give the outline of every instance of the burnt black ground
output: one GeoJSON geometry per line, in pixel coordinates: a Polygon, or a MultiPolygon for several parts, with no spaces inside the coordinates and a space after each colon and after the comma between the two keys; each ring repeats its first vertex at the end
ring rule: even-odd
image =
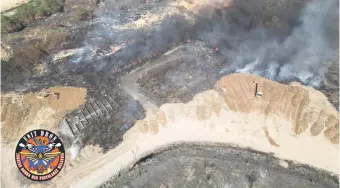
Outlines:
{"type": "MultiPolygon", "coordinates": [[[[96,116],[72,138],[62,135],[64,144],[69,146],[76,138],[80,138],[80,145],[97,144],[106,151],[121,143],[122,136],[135,120],[144,118],[145,113],[140,104],[123,91],[119,85],[122,76],[149,61],[163,62],[164,54],[175,47],[183,46],[188,49],[172,54],[175,60],[160,69],[153,69],[139,80],[140,90],[158,105],[168,102],[187,102],[198,92],[211,88],[218,78],[234,71],[228,67],[234,44],[226,36],[210,35],[216,30],[217,34],[228,32],[230,37],[235,37],[235,43],[250,39],[259,28],[265,33],[267,38],[283,41],[300,22],[298,18],[307,0],[281,1],[259,0],[248,0],[236,1],[227,8],[218,8],[204,7],[196,16],[182,7],[178,7],[179,13],[186,13],[196,22],[192,23],[180,14],[170,16],[145,28],[137,29],[132,28],[121,31],[114,28],[114,26],[135,20],[148,11],[152,13],[161,13],[168,4],[168,0],[146,1],[132,0],[128,1],[122,0],[112,1],[106,0],[107,4],[94,10],[94,20],[72,21],[73,6],[85,4],[90,1],[78,0],[66,1],[65,11],[29,27],[50,30],[61,29],[68,32],[69,38],[66,45],[57,46],[52,52],[41,57],[46,64],[47,71],[41,77],[33,73],[34,65],[20,64],[2,64],[1,71],[1,93],[38,91],[44,88],[55,86],[63,86],[82,87],[88,90],[86,107],[94,101],[101,101],[109,97],[114,101],[106,119],[96,116]],[[64,49],[88,46],[92,47],[96,46],[101,50],[108,50],[110,45],[117,45],[129,40],[127,47],[112,55],[98,59],[89,59],[81,58],[76,64],[73,59],[79,59],[79,54],[59,62],[53,63],[50,55],[64,49]],[[279,18],[280,27],[276,27],[276,23],[274,17],[279,18]],[[120,72],[113,72],[119,68],[120,72]]],[[[107,182],[103,187],[168,187],[220,187],[227,185],[237,187],[255,187],[259,185],[266,187],[338,187],[338,180],[324,172],[291,163],[289,169],[280,168],[276,159],[269,155],[228,147],[206,147],[186,145],[147,157],[118,179],[107,182]]],[[[327,82],[321,89],[335,106],[339,104],[338,89],[339,62],[335,61],[329,67],[329,73],[326,78],[327,82]]],[[[326,21],[327,31],[327,39],[331,41],[332,48],[338,48],[338,13],[326,21]]],[[[31,41],[20,38],[12,44],[14,48],[24,46],[31,41]]],[[[83,110],[83,106],[66,116],[66,120],[78,116],[78,110],[83,110]]],[[[259,33],[259,41],[263,39],[259,33]]]]}
{"type": "MultiPolygon", "coordinates": [[[[38,76],[31,73],[26,75],[20,74],[20,67],[11,67],[11,64],[3,65],[2,74],[2,92],[17,91],[25,91],[38,90],[44,87],[55,85],[86,86],[94,91],[102,89],[102,85],[106,86],[119,80],[120,76],[112,73],[112,69],[122,69],[122,75],[134,68],[129,64],[133,61],[140,61],[140,65],[164,53],[171,48],[188,40],[203,40],[209,43],[219,43],[221,51],[228,47],[228,41],[212,41],[203,34],[214,29],[215,25],[221,25],[222,28],[234,35],[241,37],[247,37],[247,33],[259,27],[263,27],[263,23],[271,19],[273,15],[282,15],[281,21],[285,28],[267,28],[268,33],[274,37],[283,38],[289,34],[291,30],[297,23],[297,19],[299,12],[303,6],[303,1],[295,1],[288,6],[274,12],[269,11],[265,12],[261,12],[261,6],[265,6],[263,1],[259,0],[248,5],[246,2],[236,4],[229,7],[230,11],[226,12],[222,9],[215,9],[211,17],[205,16],[205,8],[202,9],[198,17],[180,7],[179,10],[184,13],[185,12],[196,20],[194,24],[190,24],[188,20],[181,15],[170,16],[159,22],[146,28],[138,29],[129,29],[121,31],[112,28],[113,25],[124,24],[137,19],[142,14],[147,11],[158,12],[168,5],[168,1],[164,1],[148,3],[137,1],[118,1],[110,3],[97,9],[97,18],[94,19],[93,24],[81,22],[76,23],[71,27],[67,27],[71,37],[69,43],[75,47],[79,47],[81,43],[88,45],[96,45],[99,49],[106,48],[112,44],[120,44],[127,40],[134,40],[125,49],[111,56],[98,60],[83,60],[79,63],[73,63],[67,60],[53,65],[50,58],[45,57],[48,71],[42,76],[38,76]]],[[[51,23],[67,25],[67,10],[65,18],[59,15],[50,19],[46,20],[46,23],[41,23],[42,27],[51,25],[51,23]]],[[[19,41],[16,45],[20,45],[19,41]]],[[[26,67],[30,69],[33,67],[26,67]]]]}
{"type": "Polygon", "coordinates": [[[334,188],[339,186],[339,182],[337,177],[331,175],[327,172],[311,168],[307,166],[293,163],[290,161],[284,161],[289,164],[288,169],[280,166],[280,160],[268,154],[257,152],[247,149],[242,149],[226,145],[205,146],[189,143],[186,144],[176,145],[164,150],[141,159],[131,170],[124,170],[117,179],[113,178],[102,185],[101,188],[108,188],[119,187],[130,188],[147,187],[152,188],[167,187],[208,187],[212,188],[231,187],[247,187],[251,188],[264,187],[292,188],[299,187],[318,188],[323,187],[334,188]]]}
{"type": "Polygon", "coordinates": [[[156,105],[160,106],[165,103],[187,102],[191,100],[194,95],[204,90],[211,89],[219,78],[225,74],[220,74],[220,70],[228,66],[229,65],[221,62],[226,61],[224,57],[214,50],[211,44],[210,45],[201,41],[187,41],[187,42],[178,46],[166,54],[154,59],[151,63],[160,64],[166,62],[164,65],[150,70],[146,73],[137,81],[139,86],[140,91],[150,98],[156,105]]]}
{"type": "MultiPolygon", "coordinates": [[[[81,139],[75,143],[81,147],[88,145],[94,145],[98,144],[102,148],[104,153],[111,149],[115,148],[122,140],[124,134],[136,121],[145,117],[145,112],[140,103],[128,96],[120,90],[117,89],[111,92],[107,92],[103,94],[98,94],[93,97],[87,97],[86,103],[70,113],[66,115],[65,119],[66,125],[72,132],[72,137],[70,137],[61,133],[64,139],[64,143],[68,146],[77,138],[81,139]]],[[[60,129],[66,128],[64,126],[60,129]]]]}
{"type": "MultiPolygon", "coordinates": [[[[140,80],[141,91],[155,101],[158,106],[166,102],[185,102],[198,92],[212,87],[215,82],[221,75],[225,75],[235,71],[229,67],[229,56],[233,56],[234,44],[253,37],[253,33],[261,29],[265,33],[267,38],[272,38],[280,42],[290,35],[294,27],[300,25],[298,18],[305,4],[305,0],[285,1],[281,4],[267,0],[245,1],[236,1],[227,8],[217,8],[203,7],[196,16],[182,7],[177,7],[180,13],[185,13],[193,19],[194,24],[181,14],[169,16],[145,28],[135,29],[118,30],[114,26],[127,23],[137,19],[148,10],[152,13],[161,13],[170,2],[166,0],[160,1],[140,1],[136,0],[128,1],[107,1],[104,7],[98,7],[94,12],[96,17],[91,21],[71,22],[70,17],[72,11],[71,7],[83,1],[74,0],[65,6],[65,12],[29,27],[36,27],[49,29],[66,28],[70,37],[67,45],[54,49],[54,53],[65,48],[71,48],[88,46],[90,48],[96,46],[101,51],[109,49],[109,45],[117,45],[129,40],[127,47],[114,54],[98,59],[86,59],[87,55],[78,54],[60,62],[53,63],[50,54],[43,56],[47,71],[41,76],[35,75],[32,70],[35,66],[24,64],[20,65],[8,63],[2,64],[1,87],[3,93],[10,92],[25,92],[34,91],[53,86],[67,86],[88,88],[88,99],[97,100],[108,95],[117,101],[116,111],[111,112],[111,123],[95,122],[82,131],[84,144],[98,144],[106,150],[115,146],[120,140],[125,130],[117,131],[127,123],[121,117],[117,118],[134,100],[120,89],[119,85],[122,77],[132,70],[148,61],[160,61],[164,53],[178,46],[187,46],[189,52],[184,55],[177,54],[179,57],[162,69],[152,70],[140,80]],[[280,27],[276,27],[272,20],[274,16],[279,17],[280,27]],[[215,36],[216,29],[220,33],[228,32],[228,36],[215,36]],[[236,38],[230,42],[228,37],[236,38]]],[[[322,91],[332,97],[331,103],[337,105],[338,98],[333,94],[337,89],[338,82],[335,78],[338,74],[338,61],[332,67],[332,77],[330,85],[326,85],[322,91]]],[[[335,16],[328,25],[328,36],[331,41],[337,37],[338,29],[334,23],[339,19],[335,16]]],[[[138,114],[132,117],[132,121],[144,118],[144,111],[136,101],[138,114]]],[[[21,46],[23,41],[17,41],[16,47],[21,46]]],[[[74,111],[67,118],[74,116],[74,111]]],[[[333,48],[339,48],[335,43],[333,48]]]]}

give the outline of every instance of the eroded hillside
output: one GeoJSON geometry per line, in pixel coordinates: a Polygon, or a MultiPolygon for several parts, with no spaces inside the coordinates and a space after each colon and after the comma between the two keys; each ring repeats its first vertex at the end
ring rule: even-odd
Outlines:
{"type": "MultiPolygon", "coordinates": [[[[172,119],[181,117],[197,119],[199,121],[203,121],[209,119],[213,116],[218,116],[223,106],[226,111],[235,112],[242,114],[256,114],[263,120],[275,118],[286,121],[291,129],[292,134],[297,136],[306,131],[310,132],[310,136],[317,136],[322,133],[331,143],[338,144],[339,140],[339,129],[337,112],[322,93],[310,87],[303,86],[295,81],[289,85],[280,84],[258,76],[247,74],[232,74],[221,78],[218,82],[214,90],[206,91],[195,96],[193,100],[186,104],[168,105],[163,105],[161,109],[169,110],[166,116],[172,119]],[[260,95],[256,93],[256,85],[258,85],[257,91],[260,95]]],[[[136,126],[140,128],[141,132],[147,133],[148,132],[156,133],[158,126],[166,124],[165,111],[160,110],[146,121],[139,121],[136,126]]]]}
{"type": "Polygon", "coordinates": [[[233,74],[223,77],[218,81],[214,89],[205,91],[198,94],[188,103],[163,104],[156,112],[148,115],[145,119],[137,121],[135,125],[127,131],[123,138],[123,142],[114,149],[101,156],[80,166],[76,166],[69,169],[66,177],[61,177],[56,184],[62,186],[72,183],[73,187],[96,186],[112,177],[119,177],[121,170],[132,166],[140,159],[177,143],[184,143],[191,142],[204,144],[221,143],[242,148],[247,148],[266,153],[272,153],[277,158],[290,161],[284,164],[285,168],[295,164],[304,164],[334,174],[338,173],[339,157],[337,140],[339,136],[338,130],[339,126],[336,118],[338,113],[322,93],[310,87],[306,87],[296,83],[285,85],[274,82],[261,77],[248,74],[233,74]],[[255,97],[256,82],[259,87],[255,97]],[[76,176],[82,181],[73,181],[76,176]]]}

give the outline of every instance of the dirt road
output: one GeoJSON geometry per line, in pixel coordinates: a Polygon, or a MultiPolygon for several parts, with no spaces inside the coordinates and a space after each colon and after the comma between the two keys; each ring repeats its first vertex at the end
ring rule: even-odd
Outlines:
{"type": "Polygon", "coordinates": [[[125,91],[136,100],[138,100],[147,112],[147,113],[151,113],[156,111],[157,109],[157,105],[141,93],[138,88],[137,80],[141,78],[144,75],[151,69],[164,66],[165,64],[170,63],[173,58],[175,58],[168,54],[170,54],[173,52],[181,50],[180,48],[174,48],[174,49],[165,54],[165,58],[161,61],[163,63],[158,63],[159,61],[148,62],[146,63],[142,66],[132,71],[128,74],[122,78],[121,86],[124,91],[125,91]]]}
{"type": "MultiPolygon", "coordinates": [[[[53,186],[63,187],[67,186],[76,187],[96,187],[116,175],[123,169],[131,167],[137,160],[157,151],[177,143],[189,142],[202,143],[221,143],[235,145],[241,148],[248,148],[267,153],[272,153],[280,159],[291,160],[295,163],[307,164],[334,174],[339,174],[338,164],[339,152],[338,144],[332,144],[332,140],[338,137],[337,133],[330,130],[337,129],[338,123],[333,121],[335,127],[328,125],[329,120],[322,121],[325,128],[320,129],[319,134],[315,134],[313,125],[320,120],[314,111],[323,111],[325,116],[330,117],[338,113],[321,93],[310,88],[297,85],[291,86],[279,84],[257,76],[241,74],[234,74],[225,77],[220,80],[218,87],[228,91],[224,94],[213,90],[205,91],[195,96],[193,100],[185,104],[165,104],[155,113],[147,116],[144,120],[138,121],[124,136],[124,141],[117,147],[104,155],[84,164],[72,168],[63,176],[58,179],[53,186]],[[247,88],[252,91],[253,81],[270,87],[273,95],[281,90],[290,91],[293,95],[284,94],[281,103],[270,100],[270,91],[262,88],[263,98],[255,97],[247,88]],[[304,101],[304,97],[293,97],[297,94],[306,92],[309,103],[302,106],[293,105],[288,108],[278,108],[281,104],[286,105],[287,100],[293,100],[298,104],[304,101]],[[306,115],[295,115],[302,112],[315,115],[310,121],[302,120],[307,125],[306,129],[297,128],[295,122],[306,115]],[[276,113],[265,112],[258,107],[268,105],[276,109],[276,113]],[[227,100],[238,97],[238,101],[249,101],[244,105],[237,105],[227,100]],[[293,115],[289,117],[282,115],[286,113],[293,115]],[[238,85],[228,85],[236,82],[238,85]],[[292,120],[291,117],[298,117],[292,120]]],[[[271,109],[269,106],[263,109],[271,109]]]]}

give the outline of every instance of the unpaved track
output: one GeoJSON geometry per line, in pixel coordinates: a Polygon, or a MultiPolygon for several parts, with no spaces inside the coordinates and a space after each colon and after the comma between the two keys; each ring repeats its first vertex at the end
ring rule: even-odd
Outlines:
{"type": "MultiPolygon", "coordinates": [[[[130,167],[139,159],[161,149],[176,143],[190,142],[203,143],[222,143],[235,145],[242,148],[249,148],[267,153],[272,153],[278,158],[290,160],[325,170],[333,174],[339,174],[339,161],[338,144],[332,144],[332,139],[338,137],[338,133],[328,131],[332,126],[325,126],[329,121],[322,122],[324,127],[318,134],[312,133],[312,126],[320,120],[314,117],[309,121],[304,120],[307,116],[295,115],[301,113],[311,114],[310,110],[317,107],[318,111],[324,111],[326,117],[337,115],[337,112],[321,93],[312,89],[301,86],[290,86],[279,84],[257,76],[242,74],[234,74],[222,78],[218,85],[219,89],[230,90],[225,94],[212,90],[203,92],[195,96],[193,100],[185,104],[165,104],[158,111],[135,124],[124,136],[124,140],[119,146],[100,157],[92,161],[70,169],[67,174],[56,181],[54,186],[61,187],[93,187],[98,186],[112,177],[118,174],[121,169],[130,167]],[[297,106],[290,107],[289,117],[285,116],[287,108],[279,108],[281,103],[268,100],[269,92],[262,88],[263,94],[268,96],[261,98],[253,98],[253,81],[263,84],[269,84],[272,88],[271,92],[275,93],[284,88],[299,93],[300,89],[308,93],[307,98],[309,103],[301,107],[297,106]],[[248,102],[251,108],[242,108],[236,104],[228,102],[227,98],[238,97],[238,101],[248,102]],[[261,105],[272,105],[276,110],[275,114],[259,110],[261,105]],[[306,123],[307,127],[303,130],[299,128],[300,117],[304,117],[302,123],[306,123]],[[227,83],[238,83],[232,87],[227,83]],[[293,111],[295,107],[301,110],[293,111]],[[291,117],[299,117],[292,120],[291,117]]],[[[295,98],[289,95],[283,95],[289,97],[280,101],[287,101],[291,97],[299,104],[304,101],[304,97],[295,98]]],[[[334,121],[335,125],[334,129],[338,129],[338,124],[334,121]]]]}
{"type": "Polygon", "coordinates": [[[126,92],[136,100],[138,100],[144,108],[148,114],[152,113],[156,111],[158,107],[154,102],[139,91],[137,81],[140,78],[150,70],[154,68],[160,67],[172,62],[173,58],[171,55],[173,52],[181,50],[182,46],[175,48],[164,54],[163,60],[159,63],[161,61],[154,61],[145,63],[143,66],[139,67],[123,77],[122,80],[121,85],[122,89],[126,92]]]}

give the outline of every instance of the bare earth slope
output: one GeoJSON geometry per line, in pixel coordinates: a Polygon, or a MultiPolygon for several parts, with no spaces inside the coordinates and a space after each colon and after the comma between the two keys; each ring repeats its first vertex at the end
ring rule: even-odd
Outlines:
{"type": "Polygon", "coordinates": [[[1,145],[0,149],[1,155],[1,166],[3,170],[1,172],[1,187],[21,187],[24,185],[20,185],[20,179],[24,182],[29,182],[19,171],[13,158],[16,145],[21,136],[27,132],[36,129],[47,129],[57,133],[59,132],[57,126],[60,120],[62,120],[66,113],[85,103],[86,99],[87,90],[82,88],[64,87],[52,87],[39,92],[31,92],[24,94],[10,93],[1,95],[1,145]],[[53,95],[48,95],[46,98],[41,95],[47,92],[51,94],[51,92],[59,94],[58,98],[53,95]]]}
{"type": "Polygon", "coordinates": [[[257,76],[246,74],[234,74],[223,77],[216,85],[216,89],[203,92],[197,95],[189,103],[167,104],[163,105],[156,113],[148,115],[145,119],[137,122],[124,136],[124,141],[117,147],[104,155],[84,164],[68,169],[67,173],[63,174],[51,185],[55,186],[90,187],[97,186],[111,177],[118,174],[122,169],[130,167],[141,158],[160,149],[165,148],[175,143],[190,142],[207,143],[224,143],[234,145],[243,148],[249,148],[267,153],[272,153],[278,158],[290,160],[315,167],[335,174],[339,174],[338,163],[339,156],[337,140],[339,136],[338,128],[337,112],[322,93],[309,87],[305,87],[295,83],[284,85],[257,76]],[[258,91],[262,92],[262,97],[255,97],[255,83],[259,84],[258,91]]]}
{"type": "Polygon", "coordinates": [[[218,82],[217,86],[223,90],[225,89],[228,93],[224,97],[227,105],[230,110],[245,113],[255,112],[260,114],[266,118],[277,116],[290,122],[292,126],[292,134],[299,135],[308,129],[312,136],[316,136],[322,133],[333,143],[335,144],[339,142],[338,123],[337,111],[333,108],[322,93],[317,91],[312,88],[303,86],[298,83],[292,83],[289,85],[285,85],[270,81],[253,75],[235,74],[223,78],[218,82]],[[255,84],[258,83],[258,91],[263,93],[263,97],[255,97],[255,84]]]}

